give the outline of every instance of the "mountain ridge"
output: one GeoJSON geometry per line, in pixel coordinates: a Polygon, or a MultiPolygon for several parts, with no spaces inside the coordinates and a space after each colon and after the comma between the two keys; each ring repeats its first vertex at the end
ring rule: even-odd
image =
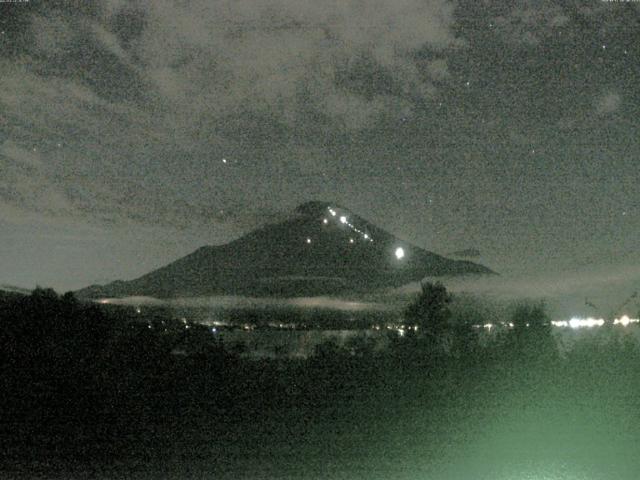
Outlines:
{"type": "Polygon", "coordinates": [[[367,291],[384,287],[395,287],[431,276],[474,274],[494,274],[486,267],[469,261],[449,259],[406,242],[362,218],[346,208],[333,203],[314,200],[299,205],[285,221],[263,225],[226,244],[204,246],[177,260],[130,281],[119,280],[105,285],[93,285],[77,292],[78,296],[92,298],[141,295],[165,298],[184,296],[227,295],[272,296],[303,296],[341,293],[347,291],[367,291]]]}

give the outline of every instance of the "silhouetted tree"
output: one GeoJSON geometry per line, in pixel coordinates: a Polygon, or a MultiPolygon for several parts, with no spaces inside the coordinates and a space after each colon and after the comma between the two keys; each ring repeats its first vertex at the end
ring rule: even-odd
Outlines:
{"type": "Polygon", "coordinates": [[[551,332],[551,324],[550,319],[547,313],[545,303],[541,301],[537,302],[524,301],[520,303],[516,306],[511,318],[513,324],[512,337],[515,347],[519,353],[523,353],[537,355],[541,354],[548,355],[556,354],[555,344],[551,332]]]}
{"type": "Polygon", "coordinates": [[[438,282],[434,283],[428,282],[421,283],[421,291],[415,301],[408,306],[404,313],[404,317],[407,323],[418,326],[420,334],[432,336],[440,336],[448,327],[448,321],[451,315],[448,305],[451,303],[451,296],[442,283],[438,282]]]}
{"type": "Polygon", "coordinates": [[[514,331],[517,335],[523,335],[527,332],[532,332],[536,335],[550,333],[551,329],[550,319],[546,311],[546,307],[543,301],[538,302],[523,302],[518,304],[515,309],[512,316],[512,320],[514,331]]]}
{"type": "Polygon", "coordinates": [[[451,333],[451,342],[450,353],[457,358],[473,359],[480,354],[480,347],[478,330],[475,328],[468,322],[460,322],[462,323],[455,324],[451,333]]]}

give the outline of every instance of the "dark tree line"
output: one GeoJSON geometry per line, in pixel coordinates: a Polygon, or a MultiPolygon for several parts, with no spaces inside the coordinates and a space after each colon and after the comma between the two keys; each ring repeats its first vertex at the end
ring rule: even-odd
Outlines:
{"type": "MultiPolygon", "coordinates": [[[[453,297],[442,283],[423,282],[419,293],[413,302],[408,305],[403,313],[406,324],[418,326],[418,331],[410,336],[409,341],[414,341],[416,336],[423,347],[438,353],[444,353],[458,357],[462,355],[477,354],[479,350],[478,325],[474,325],[475,318],[471,317],[453,322],[450,307],[453,297]]],[[[557,353],[551,330],[551,323],[543,301],[524,301],[515,305],[510,318],[511,328],[500,334],[488,345],[487,349],[502,349],[504,354],[513,355],[515,359],[523,356],[547,356],[554,357],[557,353]]]]}

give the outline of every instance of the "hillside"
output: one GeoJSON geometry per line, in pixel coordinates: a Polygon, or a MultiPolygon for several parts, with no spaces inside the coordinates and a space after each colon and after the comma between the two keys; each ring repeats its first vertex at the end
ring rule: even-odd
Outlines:
{"type": "Polygon", "coordinates": [[[130,281],[118,281],[102,286],[94,285],[78,292],[79,296],[92,298],[140,295],[163,297],[215,295],[253,295],[300,296],[339,293],[349,291],[369,291],[375,288],[400,286],[430,276],[477,274],[492,274],[492,270],[473,262],[449,259],[418,247],[400,239],[363,219],[346,208],[323,202],[309,202],[298,206],[287,219],[279,223],[266,225],[224,245],[202,247],[190,254],[154,271],[130,281]]]}

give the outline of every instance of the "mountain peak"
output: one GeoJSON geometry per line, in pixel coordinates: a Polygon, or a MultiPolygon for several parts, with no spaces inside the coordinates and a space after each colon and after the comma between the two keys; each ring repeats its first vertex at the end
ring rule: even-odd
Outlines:
{"type": "Polygon", "coordinates": [[[295,213],[306,216],[311,216],[316,217],[326,213],[329,208],[336,205],[336,204],[324,201],[316,200],[312,200],[298,205],[295,209],[295,213]]]}
{"type": "Polygon", "coordinates": [[[97,297],[146,295],[160,297],[215,295],[294,296],[332,295],[344,292],[369,291],[380,288],[396,287],[431,276],[493,273],[487,267],[467,261],[451,260],[406,242],[360,217],[353,212],[335,203],[315,200],[300,204],[294,211],[294,218],[263,226],[228,244],[203,247],[184,257],[134,280],[89,288],[79,292],[80,296],[97,297]]]}

